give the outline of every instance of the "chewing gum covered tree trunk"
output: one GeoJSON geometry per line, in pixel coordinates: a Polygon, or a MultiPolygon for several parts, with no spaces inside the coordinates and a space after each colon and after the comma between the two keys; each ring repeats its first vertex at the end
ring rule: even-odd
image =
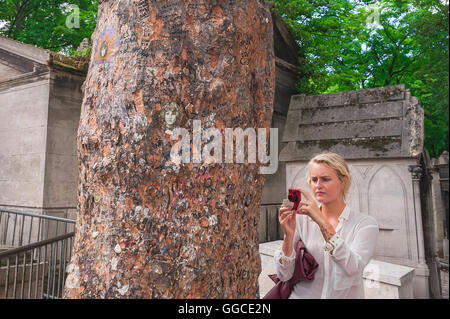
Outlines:
{"type": "MultiPolygon", "coordinates": [[[[99,0],[98,22],[93,37],[93,51],[86,80],[77,142],[79,166],[79,207],[73,253],[65,290],[65,298],[255,298],[257,291],[259,274],[261,270],[258,248],[257,225],[259,218],[259,206],[264,178],[259,172],[260,163],[220,163],[208,164],[198,161],[199,150],[193,141],[193,122],[199,120],[203,129],[215,127],[223,134],[225,128],[269,128],[272,116],[275,72],[271,13],[262,1],[223,1],[195,0],[173,1],[139,0],[99,0]],[[170,138],[175,127],[185,128],[190,134],[191,159],[189,163],[175,164],[171,159],[171,149],[178,142],[170,138]]],[[[205,146],[208,141],[202,140],[200,145],[205,146]]]]}

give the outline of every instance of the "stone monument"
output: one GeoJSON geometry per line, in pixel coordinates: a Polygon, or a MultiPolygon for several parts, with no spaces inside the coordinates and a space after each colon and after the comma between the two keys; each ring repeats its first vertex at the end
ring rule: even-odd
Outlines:
{"type": "MultiPolygon", "coordinates": [[[[79,121],[82,95],[81,87],[85,77],[84,70],[80,69],[78,61],[43,49],[6,38],[0,36],[0,127],[0,162],[0,208],[66,218],[76,218],[77,168],[76,143],[75,138],[79,121]]],[[[0,228],[6,225],[2,220],[0,228]]],[[[32,238],[37,238],[37,234],[33,234],[32,238]]]]}

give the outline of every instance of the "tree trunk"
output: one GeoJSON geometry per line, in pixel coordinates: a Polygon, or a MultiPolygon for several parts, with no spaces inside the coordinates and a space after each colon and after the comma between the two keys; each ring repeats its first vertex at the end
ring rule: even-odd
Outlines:
{"type": "Polygon", "coordinates": [[[194,121],[200,120],[202,128],[217,127],[223,134],[224,128],[269,128],[271,121],[273,106],[275,70],[271,13],[262,0],[237,1],[189,0],[179,1],[133,0],[100,0],[97,27],[92,37],[93,51],[86,80],[77,143],[79,164],[78,213],[73,251],[65,292],[65,298],[255,298],[257,291],[258,279],[261,269],[258,248],[257,226],[259,219],[259,205],[264,179],[259,173],[260,163],[182,163],[177,165],[171,161],[170,152],[177,141],[170,138],[175,127],[185,128],[191,135],[191,147],[196,151],[192,141],[194,121]],[[160,114],[171,108],[176,119],[160,114]]]}

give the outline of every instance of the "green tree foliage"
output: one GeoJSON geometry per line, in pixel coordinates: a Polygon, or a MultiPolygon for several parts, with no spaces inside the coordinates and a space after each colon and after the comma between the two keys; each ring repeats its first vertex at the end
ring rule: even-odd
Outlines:
{"type": "MultiPolygon", "coordinates": [[[[449,148],[448,129],[449,34],[448,0],[386,0],[382,1],[364,0],[272,0],[277,11],[291,28],[301,48],[298,88],[299,93],[318,94],[401,84],[405,84],[420,100],[425,111],[426,147],[432,156],[439,156],[442,151],[449,148]]],[[[96,23],[98,0],[0,0],[0,35],[5,36],[51,50],[72,55],[81,55],[75,51],[83,38],[90,38],[96,23]],[[72,12],[69,8],[69,4],[78,5],[80,16],[80,28],[69,28],[65,21],[72,12]]]]}
{"type": "Polygon", "coordinates": [[[426,147],[432,156],[439,156],[448,146],[448,76],[449,36],[448,1],[442,0],[375,1],[357,0],[274,0],[275,8],[290,26],[298,40],[306,59],[300,67],[301,78],[298,83],[298,92],[308,94],[318,94],[401,84],[405,84],[420,101],[425,112],[426,147]]]}
{"type": "Polygon", "coordinates": [[[77,47],[84,38],[90,38],[96,24],[98,0],[0,0],[0,35],[57,52],[68,54],[73,54],[77,47]],[[79,10],[79,27],[75,24],[74,15],[75,11],[71,5],[75,5],[79,10]]]}

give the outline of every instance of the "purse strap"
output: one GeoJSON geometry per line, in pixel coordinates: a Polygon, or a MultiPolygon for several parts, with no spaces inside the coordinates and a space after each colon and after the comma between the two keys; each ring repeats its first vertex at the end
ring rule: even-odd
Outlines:
{"type": "Polygon", "coordinates": [[[301,238],[300,238],[297,244],[296,253],[302,252],[300,251],[302,250],[306,250],[306,247],[304,243],[301,238]]]}

